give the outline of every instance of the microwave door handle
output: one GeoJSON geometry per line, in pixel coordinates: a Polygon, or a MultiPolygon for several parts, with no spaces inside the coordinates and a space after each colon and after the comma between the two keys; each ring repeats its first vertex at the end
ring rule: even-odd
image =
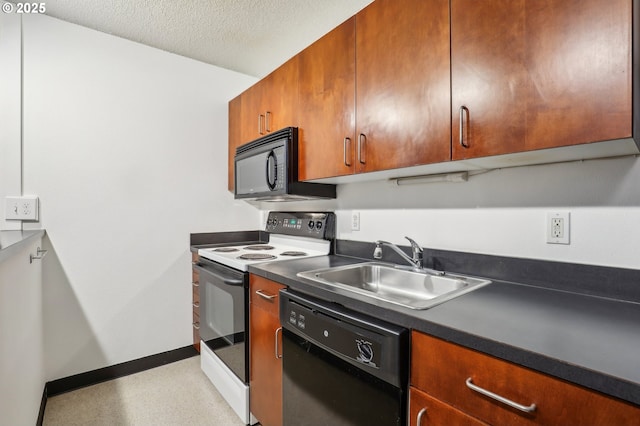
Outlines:
{"type": "Polygon", "coordinates": [[[266,178],[269,189],[273,191],[276,185],[277,177],[277,159],[275,154],[273,150],[268,153],[266,164],[266,178]]]}
{"type": "Polygon", "coordinates": [[[236,279],[225,277],[225,276],[212,271],[213,270],[208,269],[196,264],[192,266],[201,273],[208,274],[212,276],[218,280],[223,282],[225,285],[236,286],[243,286],[244,283],[242,279],[236,279]]]}

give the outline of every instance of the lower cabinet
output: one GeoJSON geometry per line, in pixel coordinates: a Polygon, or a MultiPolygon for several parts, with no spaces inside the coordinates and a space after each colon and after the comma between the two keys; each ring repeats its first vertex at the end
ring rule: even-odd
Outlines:
{"type": "Polygon", "coordinates": [[[487,424],[458,410],[453,407],[438,400],[421,391],[414,387],[410,387],[409,418],[409,422],[410,426],[480,426],[487,424]]]}
{"type": "Polygon", "coordinates": [[[412,335],[411,354],[411,404],[412,424],[416,424],[416,416],[424,406],[431,422],[426,422],[422,415],[422,424],[481,424],[485,422],[496,425],[637,425],[640,418],[640,408],[587,389],[481,353],[414,331],[412,335]],[[475,423],[459,415],[470,416],[480,421],[475,423]]]}
{"type": "Polygon", "coordinates": [[[279,290],[285,288],[285,286],[258,276],[251,274],[250,279],[249,316],[250,328],[249,332],[250,364],[250,410],[262,426],[278,426],[282,424],[282,349],[281,330],[278,312],[279,308],[279,290]]]}
{"type": "MultiPolygon", "coordinates": [[[[192,317],[193,337],[193,345],[198,352],[200,352],[199,315],[199,275],[197,271],[192,268],[192,303],[193,313],[192,317]]],[[[197,253],[192,253],[192,264],[197,263],[199,258],[197,253]]]]}

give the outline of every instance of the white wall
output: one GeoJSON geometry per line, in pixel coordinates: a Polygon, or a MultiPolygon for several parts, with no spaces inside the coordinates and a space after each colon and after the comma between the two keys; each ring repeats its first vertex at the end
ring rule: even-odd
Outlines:
{"type": "MultiPolygon", "coordinates": [[[[311,208],[336,210],[338,218],[338,239],[369,241],[382,239],[408,246],[405,235],[413,238],[424,247],[456,251],[640,269],[640,159],[633,157],[606,159],[495,170],[474,176],[466,183],[435,183],[401,186],[395,186],[387,181],[345,184],[338,187],[338,199],[305,205],[298,203],[288,206],[297,209],[311,208]],[[567,211],[571,213],[570,245],[546,244],[546,213],[550,211],[567,211]],[[353,210],[361,212],[361,231],[350,231],[350,217],[353,210]]],[[[274,208],[262,202],[261,209],[274,208]]]]}
{"type": "Polygon", "coordinates": [[[44,301],[46,368],[48,381],[188,345],[192,343],[189,233],[258,228],[260,219],[256,209],[234,199],[226,190],[227,134],[227,102],[255,81],[255,79],[44,16],[25,16],[24,21],[24,189],[41,197],[41,226],[47,230],[46,247],[52,250],[44,267],[44,301]]]}
{"type": "Polygon", "coordinates": [[[35,425],[38,417],[45,381],[43,342],[42,285],[41,261],[29,262],[29,254],[35,255],[37,247],[42,246],[40,239],[34,239],[30,244],[26,244],[17,252],[0,263],[0,344],[2,348],[0,354],[0,425],[35,425]]]}
{"type": "MultiPolygon", "coordinates": [[[[15,14],[0,13],[0,230],[17,230],[21,229],[20,221],[5,221],[5,196],[21,196],[21,71],[21,15],[15,14]]],[[[1,0],[0,5],[5,4],[1,0]]]]}

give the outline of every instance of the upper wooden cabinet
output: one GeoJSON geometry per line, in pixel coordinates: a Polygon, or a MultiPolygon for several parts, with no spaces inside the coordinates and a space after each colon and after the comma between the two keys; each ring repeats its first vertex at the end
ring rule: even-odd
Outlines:
{"type": "Polygon", "coordinates": [[[299,177],[303,180],[308,180],[446,161],[450,160],[449,5],[447,0],[378,0],[303,51],[299,56],[299,86],[301,149],[299,177]]]}
{"type": "Polygon", "coordinates": [[[453,160],[512,153],[632,137],[631,39],[632,23],[632,6],[630,0],[547,0],[543,1],[499,0],[488,2],[469,0],[451,0],[451,51],[453,160]]]}
{"type": "Polygon", "coordinates": [[[291,59],[241,94],[229,102],[229,127],[228,174],[228,191],[234,191],[234,163],[235,149],[239,146],[272,132],[290,126],[297,126],[297,106],[298,56],[291,59]]]}
{"type": "Polygon", "coordinates": [[[356,149],[355,162],[358,173],[448,161],[450,157],[450,55],[449,0],[377,0],[356,15],[356,149]]]}
{"type": "Polygon", "coordinates": [[[298,111],[299,125],[299,180],[306,180],[350,174],[354,173],[355,107],[355,18],[354,16],[304,50],[299,55],[299,107],[298,111]]]}

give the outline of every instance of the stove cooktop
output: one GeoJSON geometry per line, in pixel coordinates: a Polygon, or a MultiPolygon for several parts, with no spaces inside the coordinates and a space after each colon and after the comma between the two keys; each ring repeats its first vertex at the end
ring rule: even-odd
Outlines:
{"type": "Polygon", "coordinates": [[[244,243],[230,244],[226,246],[202,249],[198,251],[199,256],[222,264],[241,271],[247,271],[249,265],[264,262],[279,261],[326,255],[330,253],[331,243],[335,235],[335,214],[330,212],[270,212],[264,229],[271,234],[268,242],[249,244],[244,243]]]}

